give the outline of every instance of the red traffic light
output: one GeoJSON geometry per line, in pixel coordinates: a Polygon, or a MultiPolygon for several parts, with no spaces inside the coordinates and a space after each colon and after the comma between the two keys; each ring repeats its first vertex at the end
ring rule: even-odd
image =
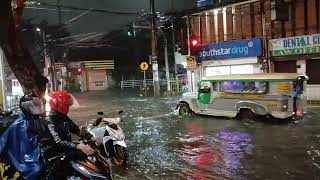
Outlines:
{"type": "Polygon", "coordinates": [[[195,48],[199,46],[199,37],[195,36],[191,36],[190,39],[190,46],[193,48],[195,48]]]}
{"type": "Polygon", "coordinates": [[[192,39],[192,46],[197,46],[198,45],[198,41],[194,39],[193,41],[192,39]]]}

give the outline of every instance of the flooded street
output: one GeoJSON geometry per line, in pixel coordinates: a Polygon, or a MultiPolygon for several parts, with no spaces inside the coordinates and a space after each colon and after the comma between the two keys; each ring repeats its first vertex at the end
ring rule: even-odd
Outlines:
{"type": "Polygon", "coordinates": [[[178,97],[158,98],[146,98],[123,92],[97,92],[78,94],[77,97],[81,106],[72,110],[71,117],[81,124],[96,117],[96,111],[110,112],[121,109],[125,111],[121,125],[126,135],[126,141],[128,145],[128,167],[124,170],[114,167],[114,179],[320,179],[320,108],[310,108],[308,113],[304,120],[294,123],[275,124],[263,122],[248,122],[219,118],[199,116],[193,116],[187,119],[180,118],[173,113],[175,108],[178,97]]]}

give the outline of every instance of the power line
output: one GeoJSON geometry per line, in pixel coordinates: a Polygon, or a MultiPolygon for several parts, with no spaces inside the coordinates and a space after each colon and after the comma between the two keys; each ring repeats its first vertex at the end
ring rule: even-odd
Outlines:
{"type": "Polygon", "coordinates": [[[99,36],[105,35],[107,33],[97,33],[99,34],[95,34],[93,35],[79,40],[70,42],[63,44],[56,44],[56,46],[64,46],[74,44],[80,42],[86,41],[87,40],[92,39],[99,36]]]}
{"type": "MultiPolygon", "coordinates": [[[[109,14],[126,15],[137,15],[140,13],[128,12],[112,11],[108,10],[93,8],[85,8],[72,6],[62,5],[58,5],[61,7],[67,9],[82,11],[87,11],[89,10],[93,12],[105,13],[109,14]]],[[[41,5],[51,7],[57,7],[57,5],[56,4],[52,4],[44,2],[41,2],[41,5]]]]}
{"type": "Polygon", "coordinates": [[[89,33],[85,33],[71,36],[65,37],[58,39],[55,40],[58,41],[62,41],[68,39],[79,37],[85,36],[89,36],[95,34],[97,34],[97,32],[91,32],[89,33]]]}
{"type": "MultiPolygon", "coordinates": [[[[32,6],[28,6],[24,8],[29,9],[34,9],[38,10],[53,11],[57,11],[57,9],[51,8],[36,7],[32,6]]],[[[70,10],[64,9],[66,10],[60,10],[62,11],[67,12],[76,11],[74,10],[70,10]]]]}

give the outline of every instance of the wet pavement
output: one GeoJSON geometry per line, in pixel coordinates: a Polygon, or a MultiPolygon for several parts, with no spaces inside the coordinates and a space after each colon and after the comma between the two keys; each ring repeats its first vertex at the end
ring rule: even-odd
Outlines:
{"type": "Polygon", "coordinates": [[[178,97],[156,98],[144,98],[128,92],[111,91],[105,92],[83,93],[76,95],[81,107],[72,110],[71,117],[75,119],[81,124],[96,117],[97,111],[111,112],[121,109],[125,111],[121,125],[126,135],[126,141],[128,145],[128,167],[124,169],[114,167],[114,175],[115,179],[214,179],[235,179],[239,180],[252,179],[301,179],[305,180],[320,179],[320,108],[309,108],[308,113],[302,121],[291,123],[283,123],[279,124],[263,122],[252,122],[200,116],[193,116],[189,118],[180,118],[173,113],[178,97]]]}

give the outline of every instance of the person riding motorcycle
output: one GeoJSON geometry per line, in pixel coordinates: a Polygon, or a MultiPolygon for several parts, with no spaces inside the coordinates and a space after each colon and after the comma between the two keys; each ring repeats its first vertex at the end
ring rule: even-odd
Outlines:
{"type": "MultiPolygon", "coordinates": [[[[87,155],[90,155],[94,153],[94,150],[89,146],[82,143],[82,142],[78,143],[72,142],[71,133],[80,136],[80,130],[79,126],[75,123],[68,117],[69,107],[73,104],[75,100],[72,95],[66,92],[62,91],[57,91],[49,94],[49,98],[48,102],[51,108],[48,119],[49,123],[47,126],[51,135],[53,139],[54,145],[59,151],[67,151],[71,149],[78,149],[87,155]]],[[[94,139],[92,135],[88,132],[84,132],[85,139],[94,139]]]]}
{"type": "MultiPolygon", "coordinates": [[[[73,143],[71,140],[71,133],[78,135],[80,135],[80,128],[67,116],[69,109],[73,102],[73,98],[69,93],[63,92],[52,92],[50,96],[49,102],[51,109],[49,117],[43,119],[42,115],[45,113],[43,100],[34,94],[30,94],[23,96],[20,100],[21,117],[13,122],[0,137],[0,153],[2,158],[9,164],[15,167],[16,170],[21,173],[23,179],[34,180],[40,179],[44,166],[41,155],[41,148],[47,146],[52,146],[53,151],[51,151],[46,155],[53,156],[57,153],[69,152],[77,149],[88,155],[94,154],[94,150],[87,145],[80,143],[73,143]]],[[[87,139],[93,138],[90,133],[86,132],[84,137],[87,139]]]]}
{"type": "Polygon", "coordinates": [[[33,94],[29,94],[22,97],[19,104],[22,112],[19,118],[14,121],[6,130],[0,137],[0,149],[1,157],[5,162],[14,167],[17,171],[21,173],[23,179],[34,180],[40,179],[39,178],[42,170],[43,164],[40,157],[39,135],[38,127],[41,122],[40,119],[40,114],[44,113],[44,105],[42,99],[33,94]]]}

